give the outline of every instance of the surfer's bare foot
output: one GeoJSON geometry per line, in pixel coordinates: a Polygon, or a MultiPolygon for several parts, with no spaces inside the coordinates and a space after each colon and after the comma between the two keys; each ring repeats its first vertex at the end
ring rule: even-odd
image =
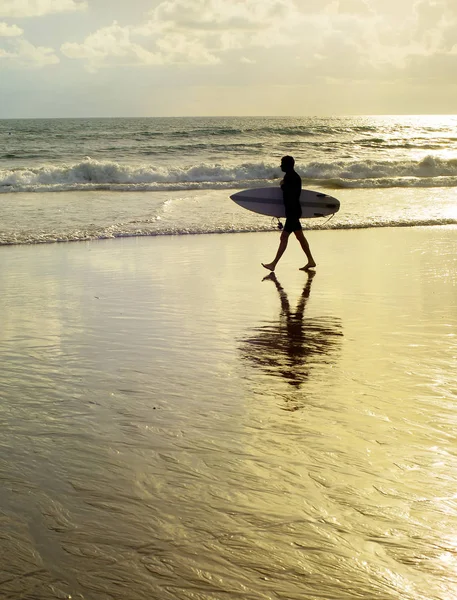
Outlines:
{"type": "Polygon", "coordinates": [[[316,263],[313,261],[309,261],[304,267],[300,268],[300,270],[307,271],[316,267],[316,263]]]}
{"type": "Polygon", "coordinates": [[[276,265],[274,263],[264,264],[266,263],[261,263],[263,267],[273,272],[274,272],[275,268],[276,265]]]}

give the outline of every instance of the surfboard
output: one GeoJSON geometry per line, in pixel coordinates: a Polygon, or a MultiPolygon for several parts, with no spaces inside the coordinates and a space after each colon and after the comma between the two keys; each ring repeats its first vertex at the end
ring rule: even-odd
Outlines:
{"type": "MultiPolygon", "coordinates": [[[[264,187],[245,190],[235,193],[229,197],[240,206],[246,209],[259,214],[280,218],[285,216],[285,210],[283,200],[283,193],[280,187],[264,187]]],[[[300,198],[300,202],[302,209],[302,218],[313,218],[329,216],[337,212],[340,207],[340,202],[335,198],[324,193],[307,190],[302,190],[300,198]]]]}

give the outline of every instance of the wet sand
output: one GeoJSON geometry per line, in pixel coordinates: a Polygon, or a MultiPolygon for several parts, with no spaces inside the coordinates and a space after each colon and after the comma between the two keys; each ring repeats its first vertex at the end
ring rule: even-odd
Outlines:
{"type": "Polygon", "coordinates": [[[85,600],[330,598],[411,599],[451,598],[457,583],[457,463],[455,445],[457,382],[457,228],[426,227],[308,232],[318,266],[314,277],[297,270],[305,261],[294,239],[271,279],[259,263],[273,259],[279,236],[273,233],[157,237],[0,248],[1,316],[0,371],[0,598],[81,598],[85,600]]]}

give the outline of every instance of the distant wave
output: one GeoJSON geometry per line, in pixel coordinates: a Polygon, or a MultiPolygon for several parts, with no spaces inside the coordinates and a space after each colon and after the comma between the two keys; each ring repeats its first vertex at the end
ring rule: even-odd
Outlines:
{"type": "Polygon", "coordinates": [[[235,166],[226,166],[219,164],[202,164],[184,168],[141,165],[134,166],[108,161],[99,161],[88,158],[76,164],[46,165],[0,171],[0,191],[7,192],[34,191],[66,191],[88,189],[108,189],[120,191],[202,189],[216,187],[237,187],[242,183],[257,181],[261,184],[280,176],[280,168],[262,163],[245,163],[235,166]]]}
{"type": "MultiPolygon", "coordinates": [[[[0,170],[0,192],[38,192],[104,189],[116,191],[156,191],[224,188],[229,189],[269,185],[283,175],[277,166],[262,162],[231,165],[205,163],[186,167],[165,167],[150,165],[130,165],[88,158],[75,164],[46,164],[39,166],[23,167],[7,170],[0,170]]],[[[452,187],[457,186],[457,160],[428,156],[421,161],[377,161],[373,160],[314,162],[302,165],[297,169],[306,185],[316,185],[332,188],[452,187]]]]}
{"type": "MultiPolygon", "coordinates": [[[[300,173],[304,178],[328,181],[331,184],[335,182],[349,182],[348,187],[397,187],[397,181],[401,187],[405,178],[414,187],[419,187],[422,183],[423,187],[429,187],[431,181],[435,179],[452,178],[450,179],[457,182],[457,159],[444,159],[432,156],[428,156],[419,161],[377,161],[373,160],[353,161],[313,162],[301,169],[300,173]]],[[[436,185],[443,186],[443,181],[438,181],[436,185]]]]}

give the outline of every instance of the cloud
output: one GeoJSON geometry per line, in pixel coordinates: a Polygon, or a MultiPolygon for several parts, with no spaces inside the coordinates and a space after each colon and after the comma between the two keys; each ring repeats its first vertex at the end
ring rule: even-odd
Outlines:
{"type": "Polygon", "coordinates": [[[403,78],[407,76],[410,81],[415,81],[426,82],[430,85],[440,84],[454,82],[457,68],[457,52],[453,53],[437,53],[430,55],[412,55],[408,57],[405,67],[402,72],[403,78]]]}
{"type": "Polygon", "coordinates": [[[283,0],[248,0],[230,3],[225,0],[164,0],[153,10],[149,12],[149,20],[138,26],[120,26],[116,22],[89,35],[80,43],[66,43],[61,46],[62,53],[69,58],[84,60],[89,71],[96,71],[103,67],[118,65],[169,65],[176,64],[213,65],[221,62],[223,53],[257,47],[270,48],[278,46],[287,46],[301,38],[303,33],[298,26],[304,17],[293,1],[283,0]]]}
{"type": "MultiPolygon", "coordinates": [[[[439,53],[441,66],[454,64],[453,59],[446,60],[445,54],[457,50],[457,6],[454,0],[417,0],[407,6],[396,0],[267,0],[158,0],[157,5],[149,11],[141,24],[122,25],[117,22],[99,29],[80,41],[62,44],[60,50],[68,58],[82,61],[87,70],[94,73],[101,69],[120,66],[143,67],[171,65],[201,67],[221,66],[213,72],[213,77],[237,79],[239,65],[243,64],[251,80],[264,80],[273,76],[276,81],[289,81],[293,78],[313,76],[334,81],[395,81],[401,72],[414,78],[420,78],[418,66],[422,56],[439,53]]],[[[206,78],[201,68],[199,74],[206,78]]]]}
{"type": "Polygon", "coordinates": [[[135,28],[119,26],[116,22],[110,26],[100,29],[86,38],[83,43],[66,43],[61,46],[61,52],[68,58],[85,60],[89,71],[94,72],[104,67],[117,66],[143,66],[190,63],[197,64],[216,64],[220,60],[206,48],[196,36],[188,36],[179,31],[170,31],[149,41],[150,49],[143,38],[139,44],[135,39],[136,35],[135,28]]]}
{"type": "Polygon", "coordinates": [[[88,5],[87,0],[0,0],[0,17],[5,18],[12,18],[35,17],[54,13],[75,11],[87,9],[88,5]]]}
{"type": "MultiPolygon", "coordinates": [[[[0,22],[0,38],[2,46],[0,48],[0,68],[12,69],[16,68],[37,69],[59,63],[59,59],[52,48],[32,44],[23,37],[23,30],[15,24],[9,25],[4,22],[0,22]]],[[[56,10],[58,6],[63,8],[72,4],[73,0],[0,0],[0,15],[8,17],[13,16],[21,16],[37,14],[47,10],[56,10]]]]}
{"type": "Polygon", "coordinates": [[[129,27],[121,27],[115,22],[110,26],[102,28],[87,37],[82,44],[74,43],[66,43],[61,46],[61,52],[69,58],[86,60],[88,65],[88,70],[94,72],[103,66],[118,65],[153,65],[160,64],[164,61],[159,53],[151,52],[131,39],[131,33],[129,27]]]}
{"type": "Polygon", "coordinates": [[[246,0],[242,2],[228,2],[224,0],[166,0],[158,5],[151,13],[154,22],[169,23],[178,28],[205,30],[223,29],[234,30],[253,30],[269,28],[274,25],[279,25],[281,19],[286,19],[289,13],[297,10],[293,2],[287,2],[283,0],[246,0]]]}
{"type": "Polygon", "coordinates": [[[35,46],[26,40],[16,38],[10,41],[6,48],[0,48],[0,68],[15,68],[38,69],[49,65],[56,64],[60,62],[53,49],[40,46],[35,46]]]}
{"type": "Polygon", "coordinates": [[[0,37],[16,37],[22,35],[23,31],[22,29],[15,25],[11,25],[11,26],[3,22],[0,22],[0,37]]]}
{"type": "Polygon", "coordinates": [[[457,32],[457,7],[454,0],[439,0],[435,1],[427,0],[420,0],[416,3],[414,12],[416,19],[414,34],[414,39],[418,41],[424,48],[429,53],[437,51],[451,51],[457,42],[456,36],[457,32]]]}
{"type": "Polygon", "coordinates": [[[364,15],[369,15],[373,13],[373,9],[371,5],[365,0],[339,0],[338,11],[340,13],[344,13],[355,14],[359,16],[364,15]]]}
{"type": "Polygon", "coordinates": [[[197,40],[211,52],[258,46],[271,47],[278,45],[289,45],[291,41],[290,33],[294,42],[303,37],[303,31],[299,30],[300,23],[304,22],[304,14],[293,0],[245,0],[241,2],[228,2],[224,0],[164,0],[150,13],[151,19],[146,25],[146,31],[149,26],[152,31],[160,31],[164,37],[171,32],[178,32],[193,42],[197,40]]]}

